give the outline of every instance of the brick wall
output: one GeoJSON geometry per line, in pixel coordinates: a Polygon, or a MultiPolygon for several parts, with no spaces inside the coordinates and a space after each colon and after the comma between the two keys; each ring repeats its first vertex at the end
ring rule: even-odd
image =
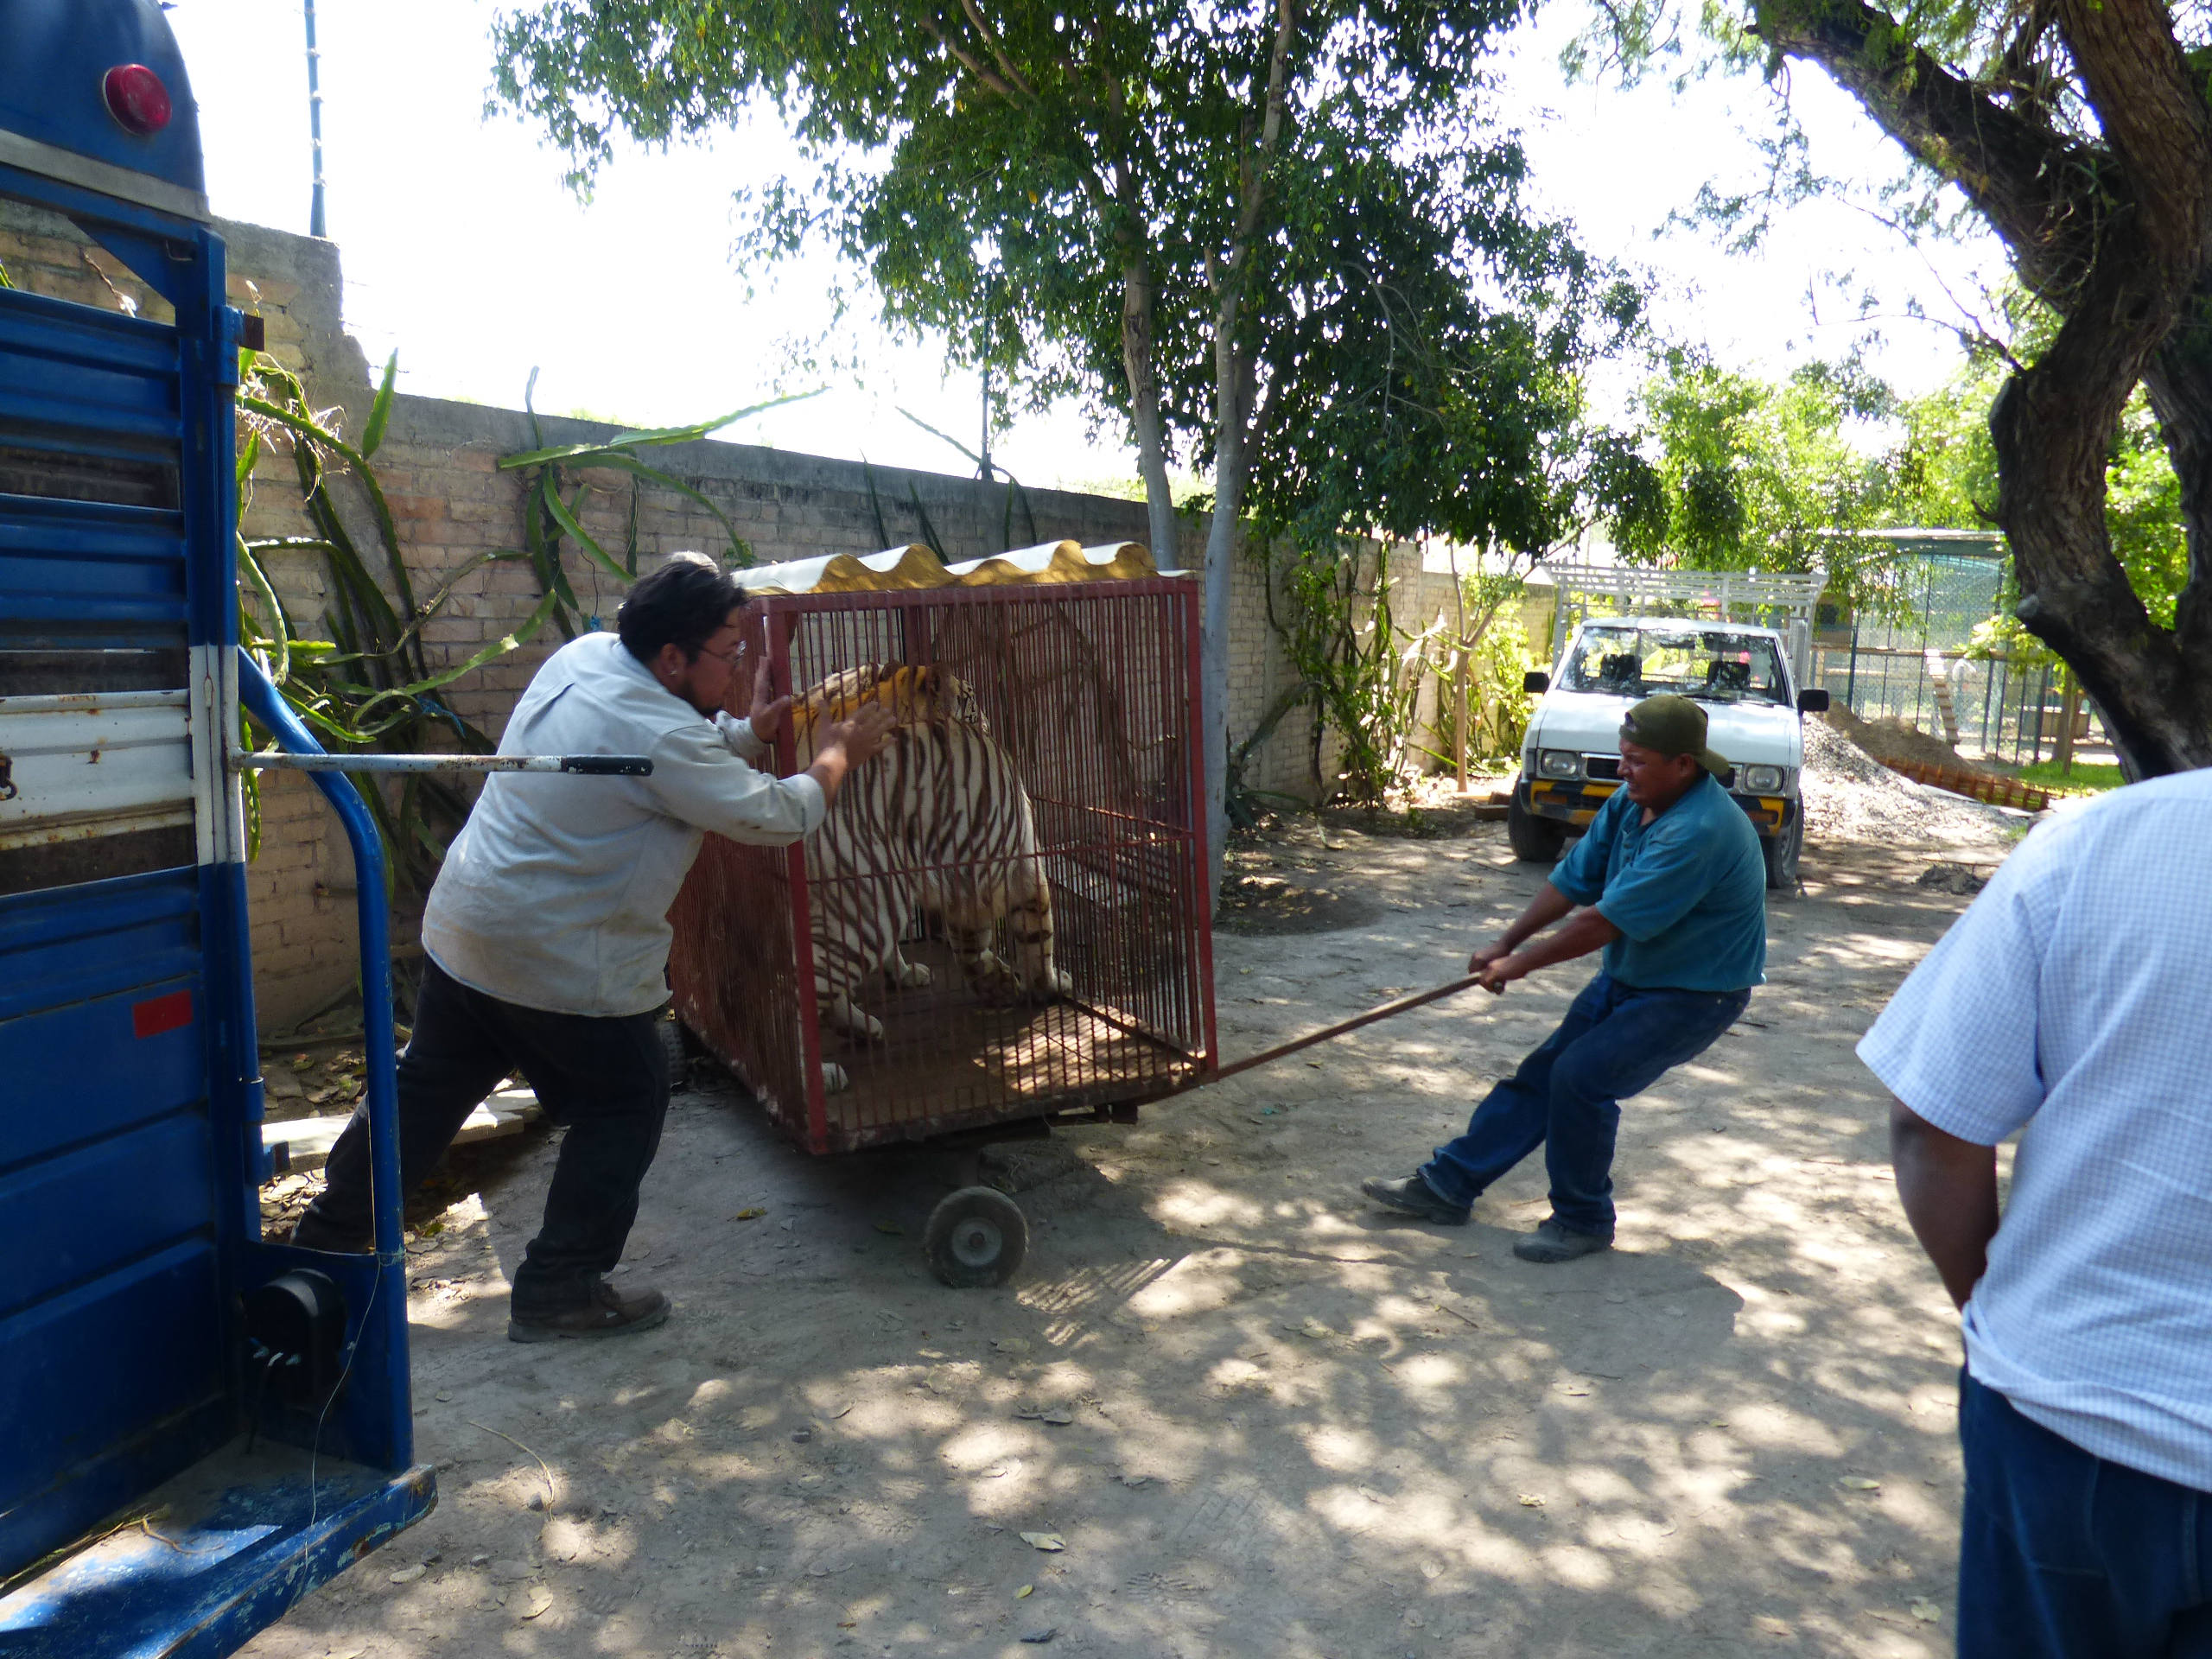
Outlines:
{"type": "MultiPolygon", "coordinates": [[[[655,451],[652,462],[715,501],[762,563],[923,539],[921,513],[956,559],[1003,550],[1004,486],[735,444],[702,442],[655,451]]],[[[376,460],[418,598],[428,598],[477,555],[520,544],[521,480],[496,468],[498,457],[532,447],[531,428],[521,411],[401,395],[376,460]]],[[[261,790],[261,851],[249,872],[258,1007],[264,1029],[283,1029],[346,990],[355,976],[353,875],[342,832],[317,793],[301,779],[275,777],[261,790]]],[[[226,221],[233,302],[264,315],[270,351],[302,376],[316,406],[339,408],[344,431],[359,432],[372,397],[369,365],[342,328],[342,276],[335,245],[226,221]]],[[[0,262],[21,287],[107,308],[128,300],[146,316],[165,318],[167,308],[64,221],[0,202],[0,262]]],[[[455,664],[521,625],[538,599],[536,579],[525,563],[480,565],[423,632],[432,670],[455,664]]],[[[1231,578],[1230,739],[1249,732],[1294,677],[1268,624],[1261,563],[1240,550],[1231,578]]],[[[1071,537],[1087,544],[1147,537],[1142,502],[1039,489],[1015,511],[1015,543],[1071,537]]],[[[712,515],[677,493],[642,488],[636,504],[641,569],[678,550],[722,550],[727,534],[712,515]]],[[[558,640],[544,637],[456,683],[446,694],[456,711],[496,738],[519,692],[558,640]]],[[[272,447],[257,464],[245,533],[255,538],[308,534],[290,457],[272,447]]],[[[1312,714],[1303,709],[1281,723],[1247,773],[1255,786],[1308,797],[1312,714]]],[[[280,552],[266,562],[271,582],[302,626],[322,615],[324,576],[319,555],[280,552]]],[[[590,472],[581,520],[603,546],[621,547],[632,508],[630,478],[590,472]]],[[[1395,605],[1400,626],[1420,627],[1451,602],[1449,576],[1420,571],[1410,557],[1400,561],[1395,605]]],[[[611,621],[622,586],[572,551],[566,571],[582,604],[611,621]]],[[[550,444],[604,438],[613,427],[549,417],[541,425],[550,444]]],[[[1202,564],[1207,525],[1197,519],[1184,525],[1180,560],[1186,569],[1202,564]]],[[[361,501],[340,502],[365,556],[379,546],[361,501]]],[[[402,907],[394,934],[410,939],[415,918],[402,907]]],[[[1323,776],[1333,776],[1337,745],[1325,747],[1323,776]]]]}

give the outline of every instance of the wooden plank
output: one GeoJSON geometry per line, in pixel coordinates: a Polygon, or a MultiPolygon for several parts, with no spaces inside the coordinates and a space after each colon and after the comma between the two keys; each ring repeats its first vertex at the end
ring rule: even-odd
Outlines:
{"type": "MultiPolygon", "coordinates": [[[[264,1147],[275,1154],[276,1173],[296,1173],[323,1167],[331,1148],[353,1117],[348,1114],[264,1124],[262,1133],[264,1147]]],[[[532,1090],[519,1088],[500,1090],[474,1109],[454,1138],[454,1145],[463,1145],[519,1135],[526,1125],[543,1115],[532,1090]]]]}

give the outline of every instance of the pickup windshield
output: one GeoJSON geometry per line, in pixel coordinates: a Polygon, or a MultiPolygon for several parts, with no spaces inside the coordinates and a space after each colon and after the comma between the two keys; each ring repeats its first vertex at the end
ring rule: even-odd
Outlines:
{"type": "Polygon", "coordinates": [[[1713,702],[1765,702],[1788,705],[1789,698],[1774,642],[1763,636],[1687,626],[1678,630],[1598,626],[1582,629],[1565,671],[1564,689],[1637,697],[1669,692],[1713,702]]]}

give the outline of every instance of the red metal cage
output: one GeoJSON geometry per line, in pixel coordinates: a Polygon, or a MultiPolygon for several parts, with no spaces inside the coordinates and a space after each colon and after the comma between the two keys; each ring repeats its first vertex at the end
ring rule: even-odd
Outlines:
{"type": "Polygon", "coordinates": [[[819,1154],[1039,1119],[1118,1117],[1215,1065],[1211,945],[1205,890],[1197,583],[1178,576],[1038,585],[764,596],[772,680],[800,701],[779,743],[779,771],[798,771],[808,752],[808,699],[826,686],[927,683],[938,700],[912,723],[938,728],[854,772],[826,826],[804,846],[766,849],[709,835],[674,908],[671,978],[678,1016],[755,1094],[779,1131],[819,1154]],[[943,745],[953,741],[995,779],[1020,780],[964,843],[928,850],[916,817],[950,810],[943,745]],[[893,918],[893,951],[841,1008],[822,977],[866,959],[853,917],[893,918]],[[1024,893],[1018,913],[990,914],[989,894],[1024,893]],[[1033,893],[1039,874],[1049,895],[1049,925],[1033,893]],[[840,1022],[880,1027],[880,1038],[840,1028],[840,1022]]]}

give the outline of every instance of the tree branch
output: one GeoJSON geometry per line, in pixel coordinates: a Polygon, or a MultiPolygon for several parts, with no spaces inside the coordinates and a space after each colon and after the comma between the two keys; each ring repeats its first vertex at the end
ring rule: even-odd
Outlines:
{"type": "Polygon", "coordinates": [[[925,17],[921,20],[922,29],[984,87],[1010,103],[1020,103],[1020,92],[945,33],[932,18],[925,17]]]}
{"type": "Polygon", "coordinates": [[[1015,86],[1034,105],[1038,102],[1037,95],[1009,59],[998,35],[991,28],[975,0],[961,0],[963,11],[989,48],[1002,75],[1015,86]]]}
{"type": "Polygon", "coordinates": [[[1755,31],[1777,54],[1811,61],[1837,80],[1888,134],[1930,169],[1957,184],[2012,250],[2022,281],[2063,314],[2095,257],[2103,220],[2114,204],[2099,153],[2008,107],[1923,50],[1909,44],[1911,31],[1885,12],[1858,0],[1758,0],[1755,31]]]}

